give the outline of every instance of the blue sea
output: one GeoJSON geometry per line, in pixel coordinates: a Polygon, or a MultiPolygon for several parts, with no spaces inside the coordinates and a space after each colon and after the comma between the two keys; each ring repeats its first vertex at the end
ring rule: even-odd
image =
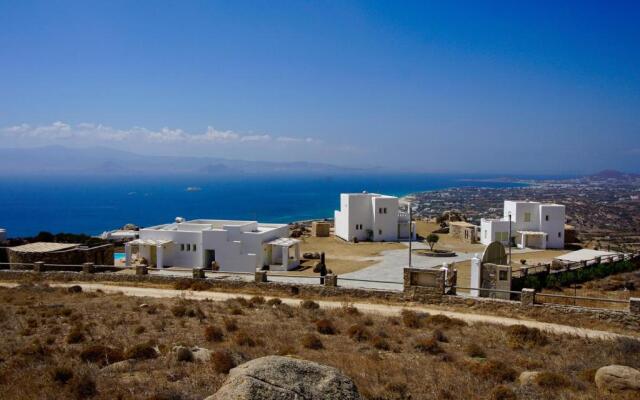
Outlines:
{"type": "Polygon", "coordinates": [[[334,209],[339,208],[339,193],[369,191],[401,196],[415,192],[469,186],[498,188],[516,186],[520,184],[497,182],[473,182],[465,179],[482,177],[439,175],[369,175],[365,176],[304,177],[296,176],[261,176],[220,178],[176,176],[167,178],[143,176],[139,177],[42,177],[14,178],[0,177],[0,228],[6,228],[9,237],[31,236],[41,231],[96,234],[131,223],[141,226],[149,226],[173,221],[177,215],[189,219],[201,218],[220,219],[247,219],[265,222],[288,222],[316,218],[332,218],[334,209]],[[188,187],[201,188],[196,191],[187,191],[188,187]]]}

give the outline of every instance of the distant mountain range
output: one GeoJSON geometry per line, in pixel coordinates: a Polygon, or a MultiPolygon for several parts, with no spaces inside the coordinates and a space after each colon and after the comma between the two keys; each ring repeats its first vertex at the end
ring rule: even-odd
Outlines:
{"type": "Polygon", "coordinates": [[[364,169],[342,167],[330,164],[307,162],[278,162],[234,160],[210,157],[162,156],[141,155],[105,147],[71,148],[60,146],[48,146],[32,148],[0,148],[0,175],[9,176],[32,175],[174,175],[187,174],[210,175],[270,174],[342,174],[364,172],[364,169]]]}

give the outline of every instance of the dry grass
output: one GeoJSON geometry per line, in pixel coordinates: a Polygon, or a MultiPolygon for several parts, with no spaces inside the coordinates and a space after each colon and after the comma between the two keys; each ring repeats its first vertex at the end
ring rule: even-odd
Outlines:
{"type": "Polygon", "coordinates": [[[552,335],[537,331],[480,324],[468,325],[449,320],[412,315],[409,319],[422,321],[418,327],[406,327],[402,318],[371,315],[337,309],[306,309],[259,301],[207,302],[198,303],[177,299],[137,299],[115,294],[68,293],[61,289],[27,286],[13,289],[0,288],[0,327],[3,337],[0,347],[0,390],[3,400],[34,398],[48,399],[69,398],[115,399],[122,398],[196,400],[215,393],[233,366],[255,358],[273,354],[287,354],[339,368],[356,382],[362,394],[369,399],[495,399],[532,398],[597,399],[593,377],[594,371],[603,365],[618,364],[640,368],[640,342],[631,339],[607,342],[552,335]],[[172,348],[177,345],[206,347],[213,351],[211,362],[178,362],[172,348]],[[526,370],[547,371],[534,386],[523,388],[515,382],[517,375],[526,370]],[[134,357],[137,361],[122,372],[107,372],[100,368],[119,359],[134,357]],[[84,341],[67,344],[67,334],[81,325],[84,341]],[[335,334],[320,334],[318,326],[328,325],[328,320],[335,334]],[[222,341],[212,340],[207,331],[216,327],[214,338],[224,331],[222,341]],[[183,316],[174,316],[172,309],[176,305],[185,307],[183,316]],[[28,337],[17,334],[26,327],[32,332],[28,337]],[[231,316],[233,307],[241,309],[244,314],[231,316]],[[145,326],[145,332],[135,333],[137,326],[145,326]]]}

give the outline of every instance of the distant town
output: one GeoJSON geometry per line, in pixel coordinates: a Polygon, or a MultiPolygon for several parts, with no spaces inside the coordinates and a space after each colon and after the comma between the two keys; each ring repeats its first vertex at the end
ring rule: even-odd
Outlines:
{"type": "Polygon", "coordinates": [[[564,180],[518,181],[529,185],[524,187],[495,189],[475,187],[463,188],[455,188],[419,193],[409,196],[412,200],[415,213],[418,218],[437,218],[448,212],[458,213],[468,222],[479,225],[482,218],[496,218],[502,216],[502,203],[508,199],[519,199],[566,205],[566,223],[574,227],[580,241],[585,245],[623,247],[629,249],[640,249],[640,174],[626,174],[616,171],[604,171],[594,175],[564,180]]]}

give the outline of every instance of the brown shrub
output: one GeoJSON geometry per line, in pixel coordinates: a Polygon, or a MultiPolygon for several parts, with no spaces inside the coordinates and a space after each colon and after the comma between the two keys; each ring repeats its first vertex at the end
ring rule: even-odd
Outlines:
{"type": "Polygon", "coordinates": [[[448,340],[444,333],[440,330],[439,329],[435,329],[432,334],[432,337],[436,340],[444,343],[448,342],[448,340]]]}
{"type": "Polygon", "coordinates": [[[211,358],[212,362],[214,371],[221,373],[227,374],[231,369],[235,367],[235,363],[233,357],[228,351],[219,350],[212,353],[211,358]]]}
{"type": "Polygon", "coordinates": [[[256,344],[255,340],[246,332],[244,331],[238,331],[234,337],[234,341],[237,345],[241,346],[254,347],[256,344]]]}
{"type": "Polygon", "coordinates": [[[421,336],[416,339],[414,343],[414,348],[419,351],[424,353],[433,354],[433,355],[443,353],[443,350],[436,339],[432,337],[421,336]]]}
{"type": "Polygon", "coordinates": [[[569,380],[564,376],[555,372],[547,371],[543,371],[535,376],[535,383],[541,387],[549,389],[556,389],[566,387],[570,384],[569,380]]]}
{"type": "Polygon", "coordinates": [[[317,350],[321,349],[324,347],[322,342],[316,335],[312,334],[306,334],[302,337],[301,342],[303,346],[304,347],[310,349],[317,350]]]}
{"type": "Polygon", "coordinates": [[[95,363],[102,366],[121,361],[124,359],[124,355],[120,349],[110,347],[101,345],[93,345],[84,348],[81,352],[80,355],[81,360],[85,362],[95,363]]]}
{"type": "Polygon", "coordinates": [[[428,317],[426,322],[431,325],[435,325],[445,329],[448,328],[463,326],[467,326],[465,322],[459,319],[449,317],[445,315],[440,314],[436,314],[428,317]]]}
{"type": "Polygon", "coordinates": [[[58,366],[60,367],[55,367],[51,370],[50,374],[53,381],[62,384],[66,384],[72,379],[74,374],[72,369],[64,366],[58,366]]]}
{"type": "Polygon", "coordinates": [[[69,344],[74,344],[79,343],[84,341],[85,337],[81,327],[76,326],[70,331],[66,338],[66,342],[69,344]]]}
{"type": "Polygon", "coordinates": [[[578,377],[584,381],[586,382],[593,383],[595,380],[595,375],[598,369],[592,368],[588,369],[582,370],[578,373],[578,377]]]}
{"type": "Polygon", "coordinates": [[[405,309],[401,313],[402,321],[405,326],[409,328],[420,328],[422,325],[422,316],[418,313],[414,311],[405,309]]]}
{"type": "Polygon", "coordinates": [[[224,335],[221,329],[215,326],[210,325],[205,327],[204,332],[204,336],[207,341],[212,342],[219,342],[223,340],[224,335]]]}
{"type": "Polygon", "coordinates": [[[516,400],[517,396],[513,390],[507,386],[503,385],[498,385],[494,387],[490,395],[490,400],[516,400]]]}
{"type": "Polygon", "coordinates": [[[146,342],[144,343],[140,343],[131,347],[127,349],[124,355],[125,359],[133,359],[140,360],[153,359],[157,357],[158,353],[154,346],[153,342],[146,342]]]}
{"type": "Polygon", "coordinates": [[[75,394],[78,399],[85,399],[93,396],[97,394],[96,384],[94,379],[88,374],[82,374],[75,379],[73,383],[73,390],[75,394]]]}
{"type": "Polygon", "coordinates": [[[313,310],[317,309],[320,307],[319,304],[314,301],[310,300],[304,300],[300,303],[300,307],[304,309],[313,310]]]}
{"type": "Polygon", "coordinates": [[[272,298],[266,301],[266,303],[267,305],[272,306],[276,306],[282,304],[282,300],[279,298],[272,298]]]}
{"type": "Polygon", "coordinates": [[[223,318],[223,323],[227,332],[233,332],[238,330],[238,326],[236,320],[232,318],[228,318],[227,317],[223,318]]]}
{"type": "Polygon", "coordinates": [[[237,307],[232,307],[230,311],[230,314],[233,315],[244,315],[244,311],[241,309],[237,307]]]}
{"type": "Polygon", "coordinates": [[[385,384],[385,390],[392,395],[388,396],[383,397],[385,398],[409,399],[411,398],[407,384],[402,382],[393,381],[385,384]]]}
{"type": "Polygon", "coordinates": [[[474,343],[470,343],[470,344],[466,346],[465,350],[466,354],[470,357],[477,358],[486,358],[486,354],[484,351],[478,344],[474,343]]]}
{"type": "Polygon", "coordinates": [[[390,348],[388,341],[384,338],[380,336],[374,336],[371,340],[372,345],[377,349],[382,350],[388,351],[390,348]]]}
{"type": "Polygon", "coordinates": [[[187,307],[183,304],[176,304],[171,307],[171,311],[174,316],[177,317],[184,317],[187,313],[187,307]]]}
{"type": "Polygon", "coordinates": [[[262,296],[254,296],[250,298],[249,303],[252,305],[256,306],[265,304],[265,298],[262,296]]]}
{"type": "Polygon", "coordinates": [[[347,331],[348,336],[352,339],[358,341],[363,341],[368,340],[371,336],[368,330],[363,325],[359,324],[355,324],[355,325],[350,326],[347,331]]]}
{"type": "Polygon", "coordinates": [[[319,333],[327,335],[332,335],[336,333],[336,329],[331,320],[325,319],[321,319],[317,321],[316,322],[316,328],[319,333]]]}
{"type": "Polygon", "coordinates": [[[538,346],[542,346],[548,344],[548,338],[543,332],[536,328],[530,328],[524,325],[513,325],[507,328],[508,343],[512,348],[516,348],[538,346]]]}
{"type": "Polygon", "coordinates": [[[487,361],[474,362],[469,365],[471,371],[481,378],[487,379],[491,379],[496,382],[512,382],[516,379],[517,375],[516,371],[508,365],[501,361],[491,360],[485,360],[487,361]]]}
{"type": "Polygon", "coordinates": [[[146,330],[147,329],[143,326],[139,325],[134,329],[134,333],[137,335],[139,335],[145,332],[146,330]]]}

